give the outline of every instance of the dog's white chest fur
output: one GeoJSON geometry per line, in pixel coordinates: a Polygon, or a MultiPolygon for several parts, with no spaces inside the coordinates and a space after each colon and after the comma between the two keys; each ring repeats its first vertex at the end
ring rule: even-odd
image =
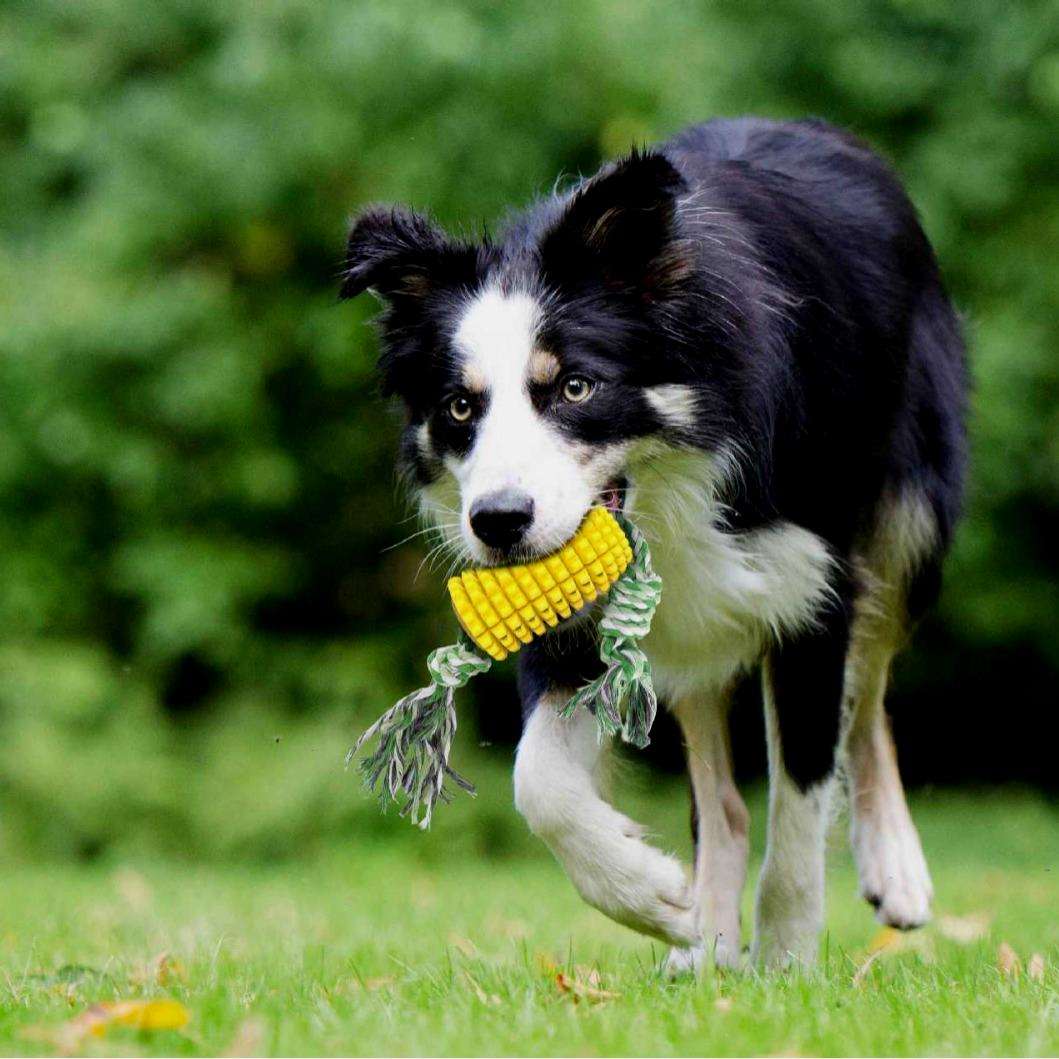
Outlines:
{"type": "Polygon", "coordinates": [[[825,544],[817,536],[790,523],[781,523],[743,534],[725,533],[716,494],[722,470],[714,459],[702,453],[645,450],[636,463],[630,514],[649,540],[654,566],[663,579],[663,597],[644,647],[652,661],[659,693],[673,699],[704,688],[724,686],[741,670],[755,664],[769,640],[808,624],[828,591],[827,575],[832,561],[825,544]]]}

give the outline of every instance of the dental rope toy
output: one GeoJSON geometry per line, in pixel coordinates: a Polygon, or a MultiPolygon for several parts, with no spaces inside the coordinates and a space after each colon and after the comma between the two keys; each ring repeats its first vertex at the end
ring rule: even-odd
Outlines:
{"type": "Polygon", "coordinates": [[[436,801],[450,801],[445,777],[473,796],[475,787],[450,767],[449,758],[456,727],[455,690],[573,614],[606,593],[598,623],[599,653],[606,670],[575,693],[559,712],[564,719],[583,707],[595,715],[601,740],[616,734],[637,747],[646,746],[657,708],[650,663],[638,642],[648,634],[661,594],[661,579],[653,570],[646,538],[626,519],[600,506],[589,511],[574,537],[554,554],[528,564],[466,571],[448,581],[449,597],[466,637],[432,652],[426,662],[432,682],[398,701],[361,735],[346,757],[347,766],[368,740],[378,738],[376,749],[359,764],[369,790],[382,785],[380,801],[404,802],[399,812],[423,829],[428,828],[436,801]]]}

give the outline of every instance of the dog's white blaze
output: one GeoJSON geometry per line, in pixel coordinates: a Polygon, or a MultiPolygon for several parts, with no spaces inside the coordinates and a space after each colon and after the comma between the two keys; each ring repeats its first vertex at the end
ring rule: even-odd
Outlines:
{"type": "Polygon", "coordinates": [[[507,488],[522,490],[533,499],[535,516],[524,542],[526,548],[541,552],[553,550],[571,537],[605,481],[615,455],[606,449],[587,456],[580,447],[561,436],[537,411],[530,398],[528,379],[542,309],[533,297],[523,292],[505,293],[491,286],[476,294],[464,311],[455,331],[454,347],[463,359],[462,373],[468,386],[482,392],[486,405],[484,417],[477,426],[472,451],[463,458],[448,457],[446,465],[460,485],[463,512],[462,531],[469,552],[479,562],[490,558],[469,527],[469,508],[478,497],[507,488]]]}
{"type": "Polygon", "coordinates": [[[505,293],[494,287],[488,287],[477,293],[464,310],[456,329],[453,343],[464,357],[463,372],[467,384],[473,389],[480,385],[491,392],[497,390],[502,393],[519,392],[524,389],[529,358],[533,352],[540,315],[540,307],[534,297],[522,292],[505,293]]]}

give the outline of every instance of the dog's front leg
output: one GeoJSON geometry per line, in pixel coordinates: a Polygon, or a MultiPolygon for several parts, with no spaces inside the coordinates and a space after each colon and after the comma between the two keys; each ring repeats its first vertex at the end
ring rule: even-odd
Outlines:
{"type": "Polygon", "coordinates": [[[815,961],[824,920],[825,851],[844,697],[846,654],[849,642],[849,607],[841,595],[827,606],[812,627],[783,641],[773,649],[762,668],[769,758],[770,794],[767,845],[758,888],[753,954],[758,963],[768,968],[815,961]]]}
{"type": "Polygon", "coordinates": [[[683,947],[698,940],[697,920],[687,873],[679,861],[643,842],[641,826],[611,806],[600,796],[608,744],[599,742],[596,720],[583,709],[566,721],[556,711],[569,699],[573,689],[553,690],[542,693],[532,705],[517,752],[514,779],[516,805],[534,833],[543,839],[562,864],[584,900],[619,923],[683,947]]]}

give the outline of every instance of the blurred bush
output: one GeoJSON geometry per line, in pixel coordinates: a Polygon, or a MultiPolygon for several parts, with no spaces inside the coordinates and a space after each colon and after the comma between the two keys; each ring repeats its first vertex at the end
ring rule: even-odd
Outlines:
{"type": "MultiPolygon", "coordinates": [[[[900,701],[930,750],[1003,703],[1026,721],[1054,702],[1059,661],[1056,545],[1059,522],[1059,136],[1059,41],[1052,3],[1000,0],[786,0],[780,3],[592,2],[564,5],[314,0],[250,3],[11,0],[0,8],[0,783],[9,840],[90,852],[137,826],[203,846],[220,802],[235,797],[253,807],[249,838],[219,845],[267,851],[314,818],[349,733],[419,675],[422,653],[449,630],[437,578],[416,574],[426,548],[415,541],[387,551],[416,527],[393,485],[394,416],[375,396],[369,304],[336,305],[335,283],[348,216],[363,201],[404,200],[471,229],[550,187],[557,175],[592,171],[602,158],[714,114],[821,115],[859,131],[895,162],[921,209],[956,297],[969,314],[977,382],[975,479],[941,614],[902,680],[900,701]],[[273,733],[319,745],[276,779],[273,733]]],[[[1014,728],[1022,776],[1045,779],[1044,753],[1014,728]]],[[[975,777],[1004,749],[983,739],[964,759],[975,777]]]]}

